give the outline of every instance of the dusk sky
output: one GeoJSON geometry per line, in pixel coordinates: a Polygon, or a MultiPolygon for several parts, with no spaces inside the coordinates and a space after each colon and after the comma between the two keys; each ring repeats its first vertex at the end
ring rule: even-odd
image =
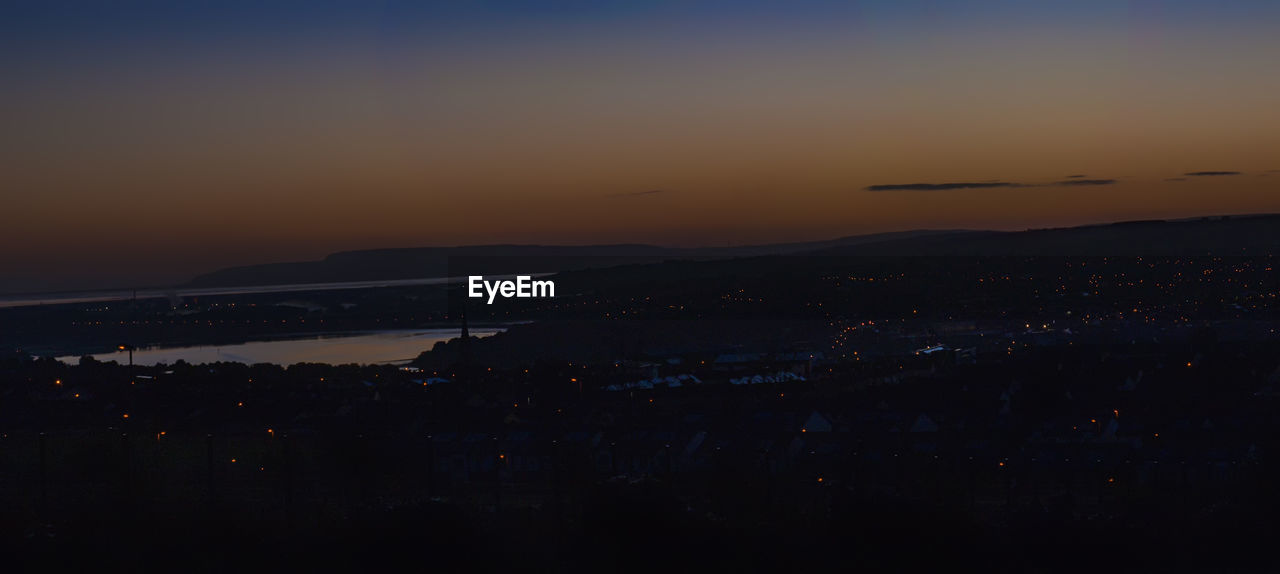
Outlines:
{"type": "Polygon", "coordinates": [[[495,243],[718,245],[816,239],[917,227],[1017,229],[1148,218],[1280,211],[1280,1],[1027,1],[673,2],[502,1],[412,2],[45,2],[8,2],[0,13],[0,166],[0,291],[172,283],[227,265],[317,258],[334,251],[368,248],[495,243]]]}

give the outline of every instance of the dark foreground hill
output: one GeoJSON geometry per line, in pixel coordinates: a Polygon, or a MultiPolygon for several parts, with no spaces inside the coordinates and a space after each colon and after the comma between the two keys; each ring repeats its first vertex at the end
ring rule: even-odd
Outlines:
{"type": "Polygon", "coordinates": [[[981,231],[948,233],[819,250],[810,253],[827,255],[908,256],[1196,256],[1268,255],[1280,253],[1280,215],[1211,217],[1185,220],[1148,220],[1067,228],[1041,229],[1015,232],[981,231]]]}

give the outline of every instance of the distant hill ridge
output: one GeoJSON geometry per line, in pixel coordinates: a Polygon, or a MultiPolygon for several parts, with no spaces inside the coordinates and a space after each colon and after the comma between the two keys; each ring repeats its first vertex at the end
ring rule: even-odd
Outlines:
{"type": "Polygon", "coordinates": [[[776,255],[875,256],[1051,256],[1259,255],[1280,254],[1280,215],[1219,216],[1176,220],[1141,220],[1063,228],[1033,229],[1023,231],[921,230],[854,236],[822,241],[712,248],[674,248],[640,244],[557,246],[507,244],[446,247],[393,248],[338,252],[317,261],[278,263],[233,267],[195,277],[186,287],[217,287],[410,279],[466,275],[548,272],[660,261],[675,258],[725,258],[776,255]]]}
{"type": "Polygon", "coordinates": [[[862,256],[1115,256],[1280,255],[1280,215],[1263,215],[1223,216],[1174,220],[1143,220],[1065,228],[1036,229],[1012,232],[990,231],[966,232],[910,238],[864,245],[845,246],[811,252],[825,255],[862,256]]]}

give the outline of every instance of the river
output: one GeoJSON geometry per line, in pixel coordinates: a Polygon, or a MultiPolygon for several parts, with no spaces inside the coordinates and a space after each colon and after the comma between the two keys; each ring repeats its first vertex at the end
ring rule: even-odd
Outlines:
{"type": "MultiPolygon", "coordinates": [[[[140,365],[171,364],[179,360],[194,364],[224,361],[250,364],[267,363],[286,365],[302,362],[338,364],[393,364],[406,363],[432,347],[437,342],[456,338],[459,334],[458,329],[417,329],[313,335],[309,337],[245,342],[238,344],[138,348],[133,353],[134,364],[140,365]]],[[[116,361],[125,365],[129,360],[128,351],[92,355],[100,361],[116,361]]],[[[488,336],[503,330],[502,328],[478,328],[470,330],[472,335],[478,337],[488,336]]],[[[58,360],[69,363],[78,362],[80,356],[61,356],[58,360]]]]}

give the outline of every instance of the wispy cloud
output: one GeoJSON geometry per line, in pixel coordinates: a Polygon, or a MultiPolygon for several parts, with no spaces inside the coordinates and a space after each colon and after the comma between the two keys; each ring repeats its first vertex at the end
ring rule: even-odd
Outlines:
{"type": "Polygon", "coordinates": [[[871,185],[865,188],[866,191],[943,191],[969,189],[1002,188],[1020,187],[1023,185],[1018,183],[996,181],[994,182],[962,182],[928,183],[888,184],[871,185]]]}
{"type": "Polygon", "coordinates": [[[1234,171],[1199,171],[1195,172],[1190,172],[1183,174],[1187,176],[1229,176],[1238,175],[1242,172],[1234,171]]]}
{"type": "Polygon", "coordinates": [[[1081,179],[1084,175],[1072,175],[1063,180],[1045,183],[1024,183],[1000,181],[970,182],[917,183],[895,184],[882,184],[867,186],[864,190],[875,192],[898,191],[945,191],[975,189],[1045,187],[1064,186],[1076,187],[1091,186],[1103,186],[1117,183],[1117,179],[1081,179]]]}
{"type": "Polygon", "coordinates": [[[1088,176],[1085,174],[1072,174],[1074,175],[1069,175],[1065,176],[1066,178],[1071,179],[1073,179],[1084,178],[1088,176]]]}
{"type": "Polygon", "coordinates": [[[1048,185],[1057,186],[1100,186],[1109,185],[1117,183],[1117,179],[1070,179],[1056,182],[1048,185]]]}

